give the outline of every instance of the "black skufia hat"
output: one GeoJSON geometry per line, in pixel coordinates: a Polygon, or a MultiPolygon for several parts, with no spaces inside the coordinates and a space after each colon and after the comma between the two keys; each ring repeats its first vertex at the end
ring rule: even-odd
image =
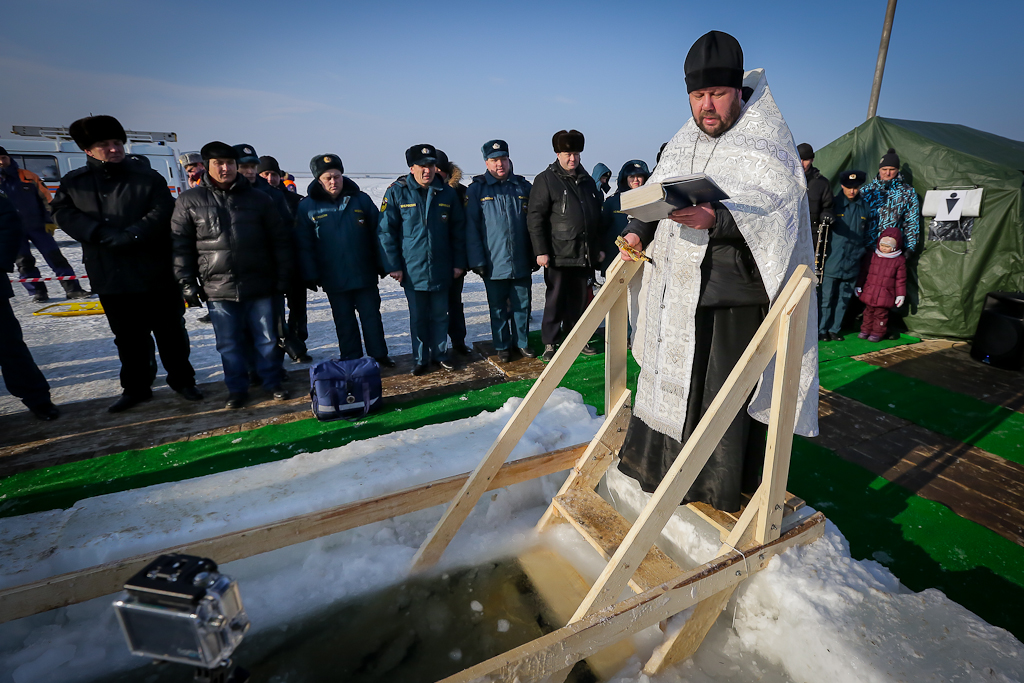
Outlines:
{"type": "Polygon", "coordinates": [[[813,148],[810,144],[806,143],[800,143],[797,147],[798,154],[801,160],[813,160],[815,156],[813,148]]]}
{"type": "Polygon", "coordinates": [[[69,129],[69,133],[78,147],[84,151],[98,142],[106,140],[119,139],[123,143],[127,143],[127,136],[123,127],[116,118],[106,115],[99,115],[79,119],[72,123],[69,129]]]}
{"type": "Polygon", "coordinates": [[[406,152],[406,160],[408,166],[418,165],[423,166],[436,163],[437,159],[437,152],[433,145],[425,144],[419,144],[411,146],[406,152]]]}
{"type": "Polygon", "coordinates": [[[691,47],[684,61],[684,70],[687,93],[710,87],[723,87],[742,88],[743,74],[743,53],[739,42],[731,35],[718,31],[710,31],[698,39],[691,47]]]}
{"type": "Polygon", "coordinates": [[[585,138],[582,133],[574,129],[568,131],[562,130],[555,133],[552,138],[553,149],[556,154],[561,152],[580,153],[584,150],[585,138]]]}
{"type": "Polygon", "coordinates": [[[332,154],[322,154],[312,158],[309,165],[311,171],[315,180],[328,170],[335,169],[344,174],[344,169],[342,161],[338,155],[332,154]]]}
{"type": "Polygon", "coordinates": [[[859,170],[850,170],[844,172],[841,177],[841,186],[848,188],[858,188],[862,186],[866,179],[866,172],[859,170]]]}
{"type": "Polygon", "coordinates": [[[257,174],[267,171],[273,171],[279,175],[283,175],[278,162],[273,156],[266,155],[259,157],[259,163],[257,167],[257,174]]]}
{"type": "Polygon", "coordinates": [[[204,162],[214,159],[219,159],[238,160],[238,150],[231,146],[221,141],[214,141],[204,145],[201,149],[200,154],[204,162]]]}

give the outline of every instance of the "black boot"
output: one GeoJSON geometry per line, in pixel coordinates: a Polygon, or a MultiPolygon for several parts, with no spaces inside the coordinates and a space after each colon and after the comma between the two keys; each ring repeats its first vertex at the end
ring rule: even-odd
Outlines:
{"type": "Polygon", "coordinates": [[[125,411],[135,406],[152,398],[152,391],[142,394],[132,394],[124,392],[116,402],[108,407],[108,412],[113,413],[117,413],[125,411]]]}

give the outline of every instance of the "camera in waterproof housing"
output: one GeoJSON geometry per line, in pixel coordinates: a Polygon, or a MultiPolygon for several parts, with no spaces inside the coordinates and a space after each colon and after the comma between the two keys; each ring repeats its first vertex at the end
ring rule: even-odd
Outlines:
{"type": "Polygon", "coordinates": [[[125,593],[114,603],[115,611],[132,654],[209,669],[230,666],[230,655],[240,643],[251,624],[242,604],[237,582],[218,572],[216,563],[209,559],[179,554],[161,555],[125,583],[125,593]]]}

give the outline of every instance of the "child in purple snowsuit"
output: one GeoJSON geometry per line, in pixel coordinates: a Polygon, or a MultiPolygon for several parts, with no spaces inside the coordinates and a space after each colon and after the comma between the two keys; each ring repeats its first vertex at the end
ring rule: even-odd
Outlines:
{"type": "Polygon", "coordinates": [[[906,294],[906,260],[902,252],[902,233],[897,228],[887,228],[880,234],[876,250],[864,257],[855,292],[865,305],[861,330],[857,337],[874,342],[880,341],[886,335],[889,311],[894,306],[899,307],[904,303],[906,294]]]}

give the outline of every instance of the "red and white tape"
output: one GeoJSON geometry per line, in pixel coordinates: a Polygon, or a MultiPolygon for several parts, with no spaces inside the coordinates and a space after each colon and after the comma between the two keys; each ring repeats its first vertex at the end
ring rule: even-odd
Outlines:
{"type": "Polygon", "coordinates": [[[83,279],[88,279],[87,274],[82,276],[63,276],[44,278],[28,278],[10,279],[9,282],[34,282],[57,281],[83,279]]]}

